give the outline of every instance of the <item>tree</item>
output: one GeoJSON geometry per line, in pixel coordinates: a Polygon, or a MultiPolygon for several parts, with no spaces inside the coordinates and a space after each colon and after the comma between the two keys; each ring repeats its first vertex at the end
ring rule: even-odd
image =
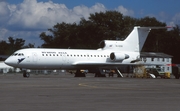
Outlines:
{"type": "MultiPolygon", "coordinates": [[[[147,39],[142,50],[144,52],[158,52],[162,49],[159,49],[162,47],[159,47],[159,44],[161,44],[161,39],[162,39],[166,36],[165,33],[168,30],[164,29],[160,29],[158,30],[152,30],[149,34],[147,39]]],[[[145,18],[138,19],[136,23],[136,25],[143,27],[144,26],[152,26],[152,27],[156,26],[161,27],[159,26],[165,27],[166,25],[166,24],[157,20],[156,18],[152,17],[153,18],[149,17],[143,17],[145,18]]]]}
{"type": "Polygon", "coordinates": [[[25,48],[35,48],[34,44],[29,43],[28,45],[22,47],[25,48]]]}
{"type": "MultiPolygon", "coordinates": [[[[88,21],[80,22],[81,26],[85,27],[85,29],[87,33],[84,35],[90,35],[90,37],[92,41],[92,43],[96,43],[97,44],[101,42],[99,41],[106,40],[116,40],[118,39],[123,40],[129,33],[129,31],[131,31],[133,26],[132,25],[134,21],[135,23],[135,19],[133,19],[127,16],[123,16],[120,12],[114,11],[105,11],[107,12],[103,12],[92,14],[91,13],[88,21]]],[[[94,46],[98,46],[96,45],[94,44],[94,46]]]]}
{"type": "Polygon", "coordinates": [[[8,43],[5,41],[1,41],[0,44],[1,48],[0,46],[0,54],[3,55],[9,55],[13,53],[15,51],[19,49],[23,48],[23,46],[25,42],[25,40],[18,38],[14,39],[13,37],[9,37],[8,39],[8,43]]]}
{"type": "Polygon", "coordinates": [[[9,46],[6,42],[7,41],[1,41],[0,44],[1,48],[0,46],[0,55],[7,55],[8,54],[9,46]],[[6,49],[6,50],[5,51],[5,49],[6,49]]]}
{"type": "Polygon", "coordinates": [[[180,41],[180,28],[177,24],[175,28],[174,26],[173,29],[169,31],[166,32],[164,37],[165,38],[161,39],[160,45],[161,49],[160,47],[161,50],[159,51],[166,53],[170,55],[173,55],[173,63],[180,63],[180,57],[179,59],[180,55],[179,51],[180,43],[179,45],[180,41]]]}
{"type": "Polygon", "coordinates": [[[74,24],[60,23],[62,24],[57,23],[52,29],[48,29],[48,31],[53,35],[48,35],[44,32],[43,31],[40,35],[41,40],[44,40],[44,45],[43,43],[42,47],[47,47],[66,48],[70,47],[73,48],[98,48],[98,43],[103,40],[106,39],[116,40],[117,39],[123,39],[130,33],[128,32],[132,30],[133,25],[136,21],[137,20],[127,16],[124,16],[120,13],[116,11],[105,11],[107,12],[103,12],[92,14],[90,14],[90,16],[88,20],[86,20],[82,18],[79,24],[73,23],[74,24]]]}
{"type": "Polygon", "coordinates": [[[14,39],[13,37],[9,37],[8,39],[10,47],[11,52],[13,52],[19,49],[23,48],[23,46],[25,42],[25,40],[18,38],[14,39]]]}
{"type": "Polygon", "coordinates": [[[78,29],[77,31],[78,25],[77,27],[76,23],[72,24],[68,24],[63,22],[64,23],[59,24],[58,22],[56,25],[54,25],[53,29],[49,29],[47,30],[53,34],[51,35],[46,35],[45,31],[44,33],[43,31],[40,35],[41,40],[44,40],[44,44],[42,44],[42,47],[47,47],[62,48],[67,48],[73,46],[75,46],[76,43],[78,43],[78,38],[75,37],[77,37],[78,29]]]}

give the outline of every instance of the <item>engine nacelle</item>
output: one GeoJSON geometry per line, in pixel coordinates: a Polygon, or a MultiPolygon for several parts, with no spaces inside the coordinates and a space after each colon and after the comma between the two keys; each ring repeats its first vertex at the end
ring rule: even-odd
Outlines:
{"type": "Polygon", "coordinates": [[[123,53],[119,53],[115,52],[117,53],[113,52],[110,54],[110,59],[113,61],[121,61],[125,59],[128,59],[129,57],[129,55],[123,53]]]}

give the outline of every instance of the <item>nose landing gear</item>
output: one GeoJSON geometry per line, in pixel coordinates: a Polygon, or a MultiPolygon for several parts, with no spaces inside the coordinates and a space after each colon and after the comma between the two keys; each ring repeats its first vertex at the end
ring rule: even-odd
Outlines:
{"type": "Polygon", "coordinates": [[[30,75],[25,69],[23,72],[23,77],[28,78],[30,77],[30,75]]]}

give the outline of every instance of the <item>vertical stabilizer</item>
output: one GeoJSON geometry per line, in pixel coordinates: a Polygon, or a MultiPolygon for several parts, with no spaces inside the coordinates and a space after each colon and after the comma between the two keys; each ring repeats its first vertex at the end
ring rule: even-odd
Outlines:
{"type": "Polygon", "coordinates": [[[105,40],[101,42],[101,46],[103,47],[103,50],[112,50],[125,51],[136,52],[140,52],[142,49],[144,44],[151,29],[165,29],[170,27],[144,27],[136,26],[124,41],[112,40],[105,40]]]}
{"type": "Polygon", "coordinates": [[[140,52],[142,49],[144,44],[151,29],[165,29],[168,27],[144,27],[136,26],[138,27],[134,27],[133,31],[129,34],[127,38],[123,41],[124,47],[124,51],[129,51],[140,52]]]}
{"type": "Polygon", "coordinates": [[[133,51],[137,52],[141,51],[142,48],[149,33],[151,29],[152,28],[144,28],[138,27],[134,27],[133,31],[129,34],[127,38],[123,41],[124,43],[123,42],[124,46],[124,50],[127,51],[133,51]]]}

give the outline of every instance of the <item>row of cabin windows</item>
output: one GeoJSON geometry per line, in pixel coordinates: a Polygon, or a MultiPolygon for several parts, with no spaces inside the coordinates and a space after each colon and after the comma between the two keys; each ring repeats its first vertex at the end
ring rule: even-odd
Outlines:
{"type": "MultiPolygon", "coordinates": [[[[65,56],[70,57],[109,57],[109,55],[77,55],[69,54],[71,55],[68,54],[65,56]]],[[[42,56],[62,56],[62,54],[42,54],[42,56]]]]}
{"type": "MultiPolygon", "coordinates": [[[[161,61],[164,62],[165,60],[165,58],[160,59],[162,58],[157,58],[156,57],[157,61],[163,60],[161,61]]],[[[148,60],[145,58],[143,58],[142,61],[146,62],[148,60]]],[[[171,60],[168,58],[166,58],[166,62],[169,62],[171,60]]],[[[154,61],[155,58],[151,58],[151,61],[154,61]]]]}

